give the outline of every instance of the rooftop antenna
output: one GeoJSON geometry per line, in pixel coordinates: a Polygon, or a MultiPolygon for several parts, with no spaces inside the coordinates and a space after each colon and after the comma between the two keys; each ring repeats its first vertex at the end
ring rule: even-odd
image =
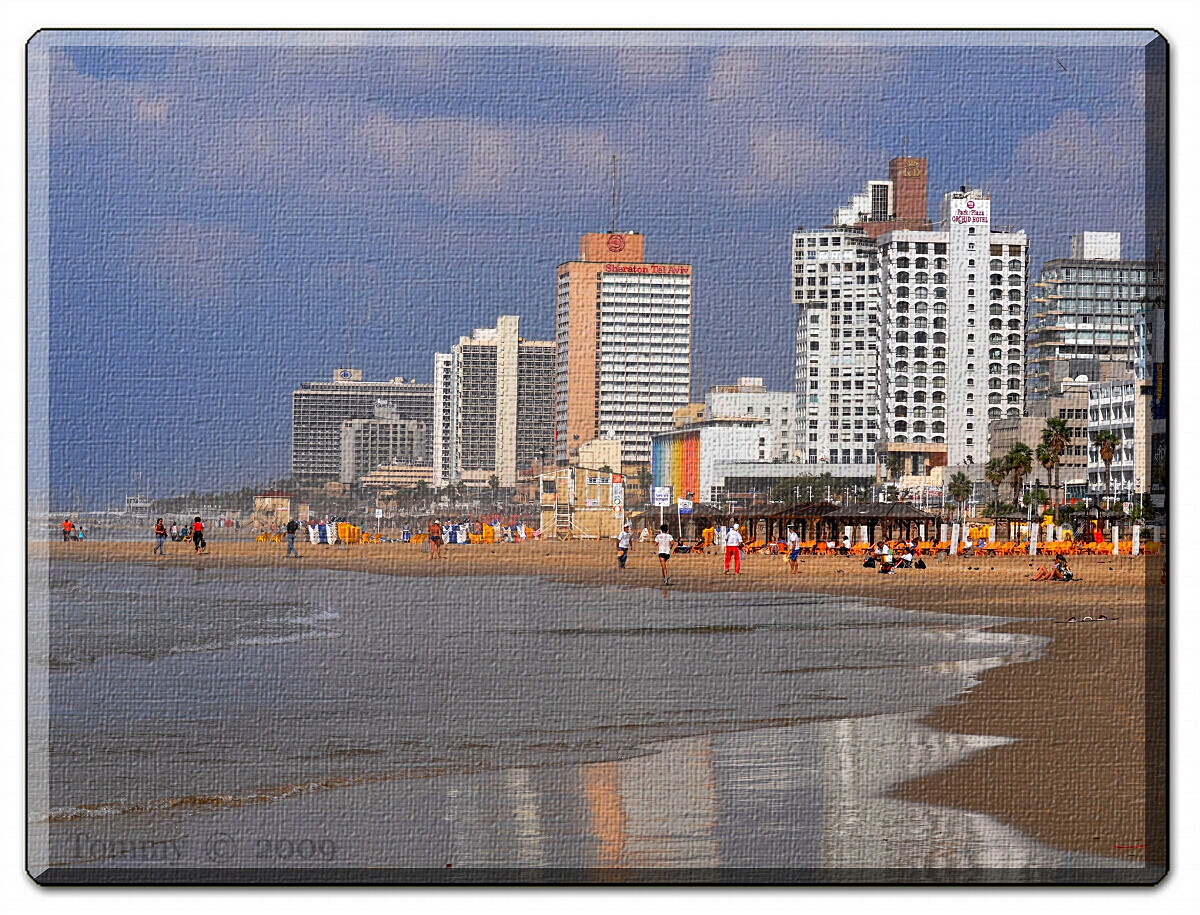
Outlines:
{"type": "Polygon", "coordinates": [[[610,226],[610,234],[615,233],[615,223],[617,211],[617,158],[615,154],[612,157],[612,210],[610,226]]]}
{"type": "Polygon", "coordinates": [[[907,157],[907,136],[902,136],[902,157],[907,157]]]}

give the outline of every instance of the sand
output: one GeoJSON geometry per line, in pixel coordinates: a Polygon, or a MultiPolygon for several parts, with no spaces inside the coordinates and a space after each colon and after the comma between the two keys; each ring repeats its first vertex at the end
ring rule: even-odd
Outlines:
{"type": "MultiPolygon", "coordinates": [[[[714,550],[707,555],[676,556],[670,563],[675,588],[716,592],[739,590],[788,591],[873,597],[907,609],[1020,617],[1006,628],[1052,637],[1041,660],[992,669],[962,701],[936,710],[924,720],[938,729],[1015,738],[1015,743],[980,753],[957,766],[900,786],[896,796],[990,814],[1044,842],[1065,849],[1158,864],[1166,861],[1165,761],[1166,757],[1166,590],[1158,583],[1163,560],[1156,557],[1079,557],[1071,560],[1078,582],[1036,583],[1027,580],[1044,557],[958,558],[930,561],[930,569],[882,576],[849,558],[802,557],[799,575],[790,575],[782,556],[745,556],[741,575],[724,575],[714,550]],[[1106,622],[1063,622],[1101,614],[1114,618],[1106,622]]],[[[661,580],[652,544],[635,543],[626,572],[616,570],[614,541],[445,546],[443,561],[431,561],[416,544],[376,544],[341,549],[300,543],[303,560],[285,560],[284,545],[213,540],[202,557],[185,544],[168,544],[167,558],[151,556],[152,543],[50,542],[50,557],[83,561],[134,561],[235,566],[297,565],[401,575],[531,574],[578,582],[614,582],[655,587],[661,580]]]]}

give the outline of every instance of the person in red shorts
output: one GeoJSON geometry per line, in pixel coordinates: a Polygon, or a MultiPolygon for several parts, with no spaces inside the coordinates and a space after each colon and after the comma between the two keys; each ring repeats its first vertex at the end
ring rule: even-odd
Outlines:
{"type": "Polygon", "coordinates": [[[724,573],[728,574],[731,560],[733,561],[735,574],[740,574],[740,558],[743,539],[740,533],[739,526],[736,522],[727,532],[724,563],[724,573]]]}

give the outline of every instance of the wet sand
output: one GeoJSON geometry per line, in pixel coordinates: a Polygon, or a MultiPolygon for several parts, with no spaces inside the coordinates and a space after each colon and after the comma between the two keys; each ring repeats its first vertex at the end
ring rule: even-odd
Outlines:
{"type": "MultiPolygon", "coordinates": [[[[953,767],[900,786],[893,793],[900,798],[987,813],[1048,844],[1068,850],[1154,863],[1165,861],[1165,825],[1162,783],[1146,779],[1145,759],[1165,759],[1165,589],[1158,584],[1161,558],[1080,557],[1071,561],[1079,582],[1035,583],[1027,580],[1044,557],[958,558],[930,562],[930,569],[881,576],[845,558],[803,557],[798,575],[790,575],[782,557],[745,556],[741,575],[724,575],[716,553],[678,556],[670,560],[674,588],[718,593],[729,591],[793,591],[877,598],[906,609],[1009,616],[1025,619],[1006,628],[1053,638],[1040,661],[992,669],[961,702],[939,708],[924,722],[943,731],[1014,738],[1017,742],[982,752],[953,767]],[[1114,618],[1108,622],[1061,622],[1101,614],[1114,618]]],[[[300,543],[303,560],[284,560],[284,545],[214,541],[201,557],[184,545],[169,545],[167,558],[151,556],[152,543],[49,543],[51,558],[104,562],[136,561],[221,566],[298,565],[405,576],[534,574],[570,582],[623,582],[633,586],[654,586],[661,581],[652,544],[635,544],[626,572],[616,570],[614,541],[446,546],[443,561],[433,561],[414,544],[378,544],[341,549],[300,543]]]]}

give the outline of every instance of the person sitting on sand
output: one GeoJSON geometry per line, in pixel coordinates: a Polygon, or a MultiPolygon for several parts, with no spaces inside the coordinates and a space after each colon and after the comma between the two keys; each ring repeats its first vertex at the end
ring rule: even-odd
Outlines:
{"type": "Polygon", "coordinates": [[[900,560],[897,564],[897,568],[912,568],[914,556],[911,547],[906,545],[905,551],[902,555],[900,560]]]}
{"type": "Polygon", "coordinates": [[[1073,581],[1073,573],[1063,556],[1059,555],[1054,563],[1053,572],[1055,580],[1068,581],[1073,581]]]}
{"type": "Polygon", "coordinates": [[[1033,581],[1046,581],[1053,580],[1054,576],[1053,572],[1044,565],[1041,565],[1034,575],[1028,580],[1033,581]]]}

